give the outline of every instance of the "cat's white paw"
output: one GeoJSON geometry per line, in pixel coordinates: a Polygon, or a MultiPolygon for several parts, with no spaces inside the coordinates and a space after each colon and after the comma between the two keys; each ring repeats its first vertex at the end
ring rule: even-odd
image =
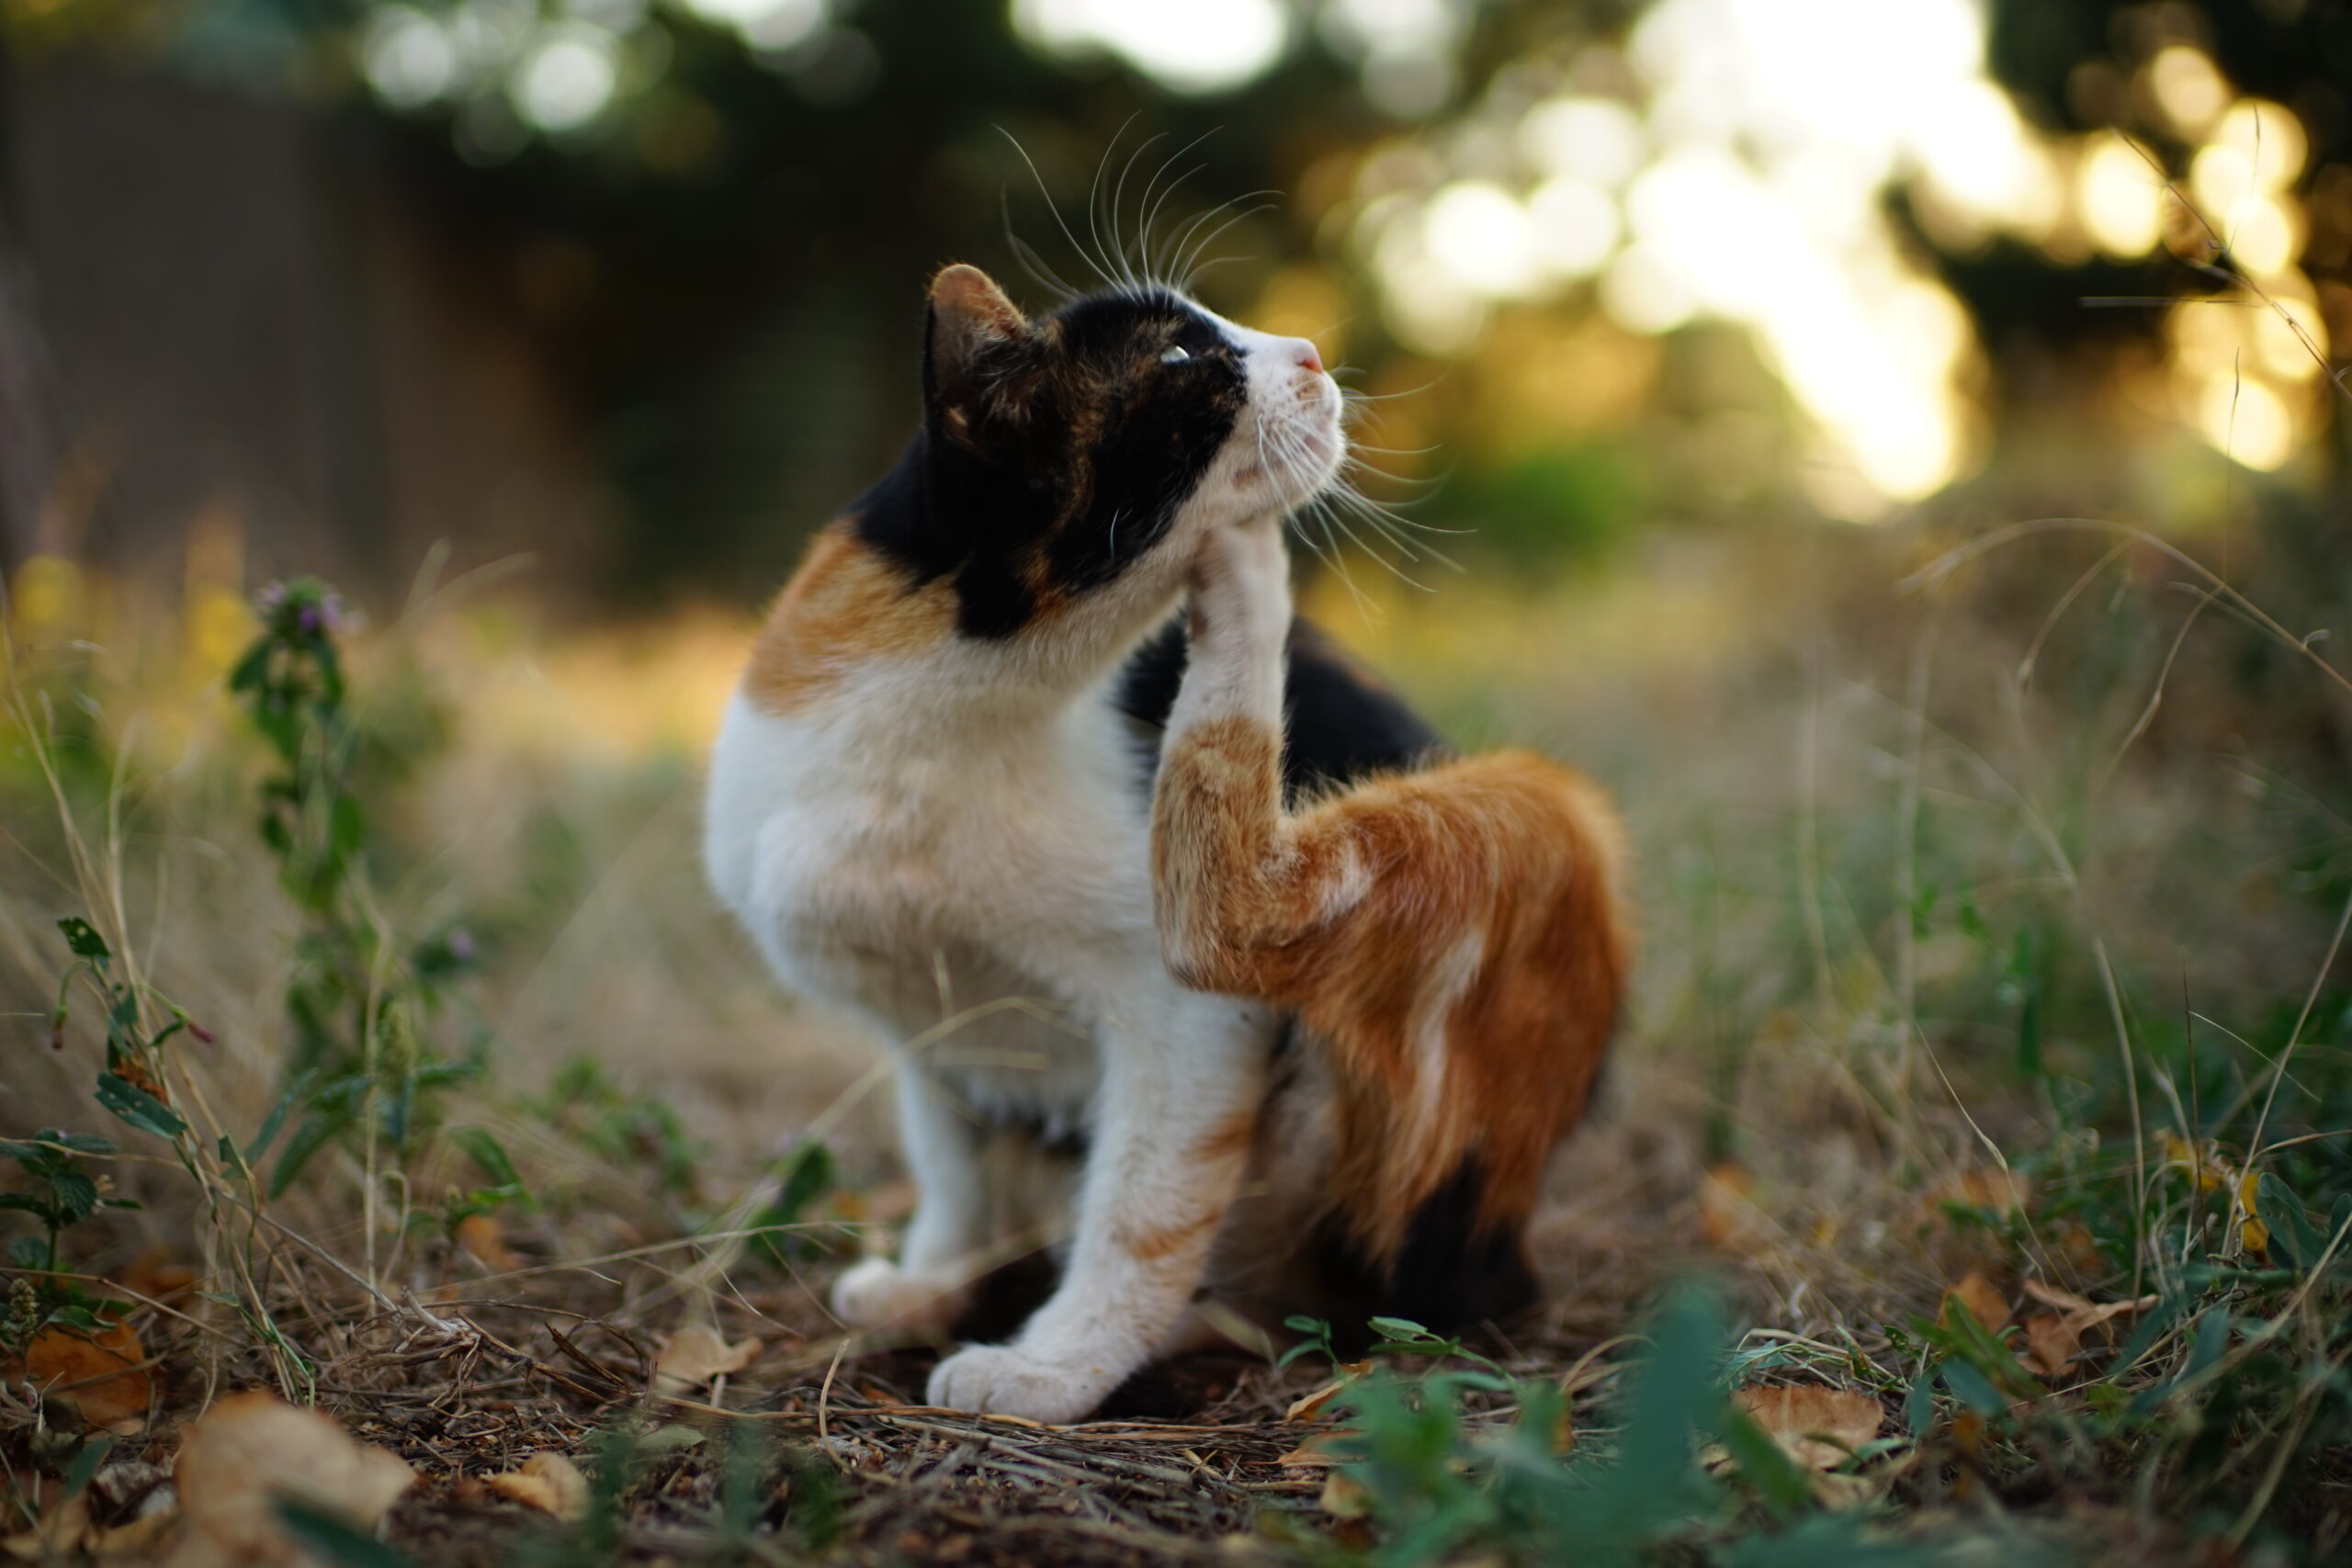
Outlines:
{"type": "Polygon", "coordinates": [[[928,1382],[927,1398],[931,1404],[962,1410],[1009,1415],[1050,1424],[1073,1423],[1091,1413],[1119,1380],[1108,1367],[1047,1362],[1010,1346],[974,1346],[945,1359],[935,1368],[928,1382]]]}
{"type": "Polygon", "coordinates": [[[907,1272],[892,1260],[876,1258],[865,1259],[843,1273],[835,1282],[831,1301],[833,1314],[844,1324],[856,1329],[899,1328],[919,1332],[943,1332],[962,1309],[967,1292],[954,1280],[907,1272]]]}

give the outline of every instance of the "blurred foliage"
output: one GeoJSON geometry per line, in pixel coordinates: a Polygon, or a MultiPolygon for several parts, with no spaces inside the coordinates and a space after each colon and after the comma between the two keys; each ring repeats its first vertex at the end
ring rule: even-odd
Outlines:
{"type": "MultiPolygon", "coordinates": [[[[1111,51],[1047,47],[1028,6],[873,0],[687,5],[669,0],[467,0],[411,6],[374,0],[7,0],[5,36],[22,62],[94,54],[314,107],[344,165],[377,175],[463,246],[473,283],[520,322],[575,406],[622,523],[605,581],[624,603],[698,586],[747,601],[778,579],[805,533],[885,466],[912,416],[920,283],[932,266],[962,256],[1017,277],[1006,222],[1079,284],[1086,280],[1041,191],[1082,231],[1090,186],[1127,164],[1136,187],[1181,148],[1179,212],[1265,188],[1284,193],[1219,242],[1233,262],[1203,281],[1210,303],[1308,331],[1343,323],[1359,386],[1392,393],[1432,381],[1428,367],[1383,331],[1378,289],[1351,246],[1368,159],[1416,147],[1545,62],[1585,61],[1652,7],[1628,1],[1471,0],[1430,6],[1432,76],[1409,108],[1349,26],[1351,5],[1282,3],[1291,38],[1264,68],[1216,91],[1176,91],[1111,51]]],[[[1446,474],[1425,514],[1511,560],[1605,550],[1656,515],[1738,518],[1804,508],[1781,477],[1801,468],[1785,398],[1726,404],[1701,358],[1676,355],[1662,381],[1624,339],[1562,334],[1560,324],[1600,320],[1586,294],[1498,325],[1476,365],[1375,423],[1406,479],[1446,474]],[[1747,423],[1702,418],[1724,406],[1749,410],[1747,423]],[[1410,435],[1443,448],[1430,465],[1410,435]]],[[[2095,0],[2017,0],[1989,9],[1989,62],[2031,120],[2051,130],[2118,125],[2176,169],[2188,150],[2146,103],[2144,61],[2170,40],[2197,42],[2239,89],[2290,106],[2310,136],[2312,189],[2342,174],[2352,34],[2342,6],[2282,0],[2213,7],[2095,0]]],[[[2086,298],[2160,301],[2210,282],[2160,248],[2140,260],[2058,257],[2012,238],[1957,238],[1933,212],[1911,211],[1910,236],[1973,316],[1990,362],[1996,416],[2031,422],[2098,383],[2107,356],[2159,342],[2166,317],[2152,307],[2086,309],[2086,298]]],[[[2328,263],[2352,206],[2331,196],[2311,207],[2312,254],[2328,263]]]]}

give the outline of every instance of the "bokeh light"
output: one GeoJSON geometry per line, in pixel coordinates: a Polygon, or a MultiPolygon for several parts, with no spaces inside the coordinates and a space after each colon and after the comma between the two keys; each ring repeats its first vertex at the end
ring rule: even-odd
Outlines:
{"type": "Polygon", "coordinates": [[[1187,0],[1182,4],[1163,4],[1157,0],[1017,0],[1013,12],[1016,28],[1038,44],[1058,52],[1110,51],[1178,92],[1210,93],[1238,87],[1262,73],[1280,56],[1289,38],[1290,12],[1275,0],[1187,0]]]}

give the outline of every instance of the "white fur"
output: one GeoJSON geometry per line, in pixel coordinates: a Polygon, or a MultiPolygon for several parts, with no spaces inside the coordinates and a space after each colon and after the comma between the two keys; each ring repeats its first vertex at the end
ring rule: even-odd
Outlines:
{"type": "Polygon", "coordinates": [[[1161,540],[1108,587],[1002,644],[953,637],[925,658],[854,667],[817,703],[780,716],[738,694],[729,708],[712,761],[705,853],[710,882],[787,986],[859,1015],[900,1049],[900,1124],[920,1201],[897,1261],[866,1260],[838,1282],[834,1310],[852,1325],[940,1324],[952,1315],[989,1238],[978,1123],[1010,1111],[1090,1130],[1091,1141],[1062,1285],[1010,1346],[969,1348],[941,1363],[930,1383],[934,1403],[1057,1421],[1082,1416],[1170,1334],[1199,1279],[1211,1235],[1166,1257],[1143,1258],[1130,1245],[1229,1204],[1242,1168],[1204,1171],[1195,1153],[1213,1131],[1260,1104],[1273,1018],[1261,1004],[1187,991],[1167,973],[1152,921],[1147,803],[1110,684],[1119,661],[1173,609],[1188,567],[1210,530],[1279,513],[1328,480],[1340,455],[1338,389],[1303,361],[1302,344],[1224,326],[1249,355],[1249,404],[1236,434],[1161,540]]]}

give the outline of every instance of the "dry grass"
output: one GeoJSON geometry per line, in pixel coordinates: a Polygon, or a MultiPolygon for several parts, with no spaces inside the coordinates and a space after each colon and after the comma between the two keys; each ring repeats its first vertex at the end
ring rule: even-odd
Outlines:
{"type": "MultiPolygon", "coordinates": [[[[1133,1384],[1097,1424],[1054,1433],[917,1406],[929,1348],[862,1345],[827,1319],[822,1287],[855,1235],[882,1243],[897,1205],[878,1079],[863,1042],[780,999],[700,886],[694,761],[743,632],[718,618],[641,637],[544,637],[489,608],[426,604],[357,641],[364,723],[409,739],[413,773],[379,779],[390,928],[477,927],[488,956],[467,1006],[494,1041],[492,1077],[450,1099],[448,1120],[495,1133],[532,1191],[468,1249],[432,1215],[481,1176],[445,1141],[407,1163],[342,1142],[281,1198],[258,1202],[215,1162],[191,1175],[148,1143],[107,1169],[145,1207],[74,1231],[76,1270],[146,1292],[132,1315],[158,1379],[141,1456],[166,1461],[179,1427],[232,1387],[299,1387],[425,1477],[392,1517],[390,1539],[419,1562],[788,1557],[820,1536],[842,1562],[1182,1562],[1295,1556],[1302,1539],[1363,1547],[1365,1528],[1329,1517],[1322,1469],[1279,1462],[1309,1431],[1283,1415],[1326,1371],[1204,1357],[1133,1384]],[[601,1432],[684,1425],[704,1438],[649,1461],[601,1539],[588,1543],[481,1486],[535,1451],[592,1453],[601,1432]],[[575,1057],[603,1063],[624,1098],[667,1100],[696,1149],[692,1182],[656,1191],[652,1148],[602,1145],[540,1104],[552,1074],[575,1057]],[[730,1235],[773,1187],[769,1164],[815,1125],[846,1173],[788,1267],[758,1262],[730,1235]],[[695,1321],[762,1341],[756,1359],[690,1397],[654,1392],[662,1337],[695,1321]],[[734,1431],[775,1440],[728,1477],[734,1431]]],[[[1604,1113],[1561,1158],[1535,1230],[1547,1305],[1485,1345],[1513,1376],[1573,1383],[1581,1440],[1607,1445],[1630,1331],[1662,1282],[1698,1269],[1730,1285],[1752,1376],[1829,1378],[1898,1402],[1917,1349],[1902,1334],[1971,1272],[2111,1299],[2148,1268],[2096,1246],[2072,1199],[2162,1178],[2154,1143],[2171,1111],[2142,998],[2186,992],[2196,1011],[2255,1038],[2261,1010],[2309,988],[2332,912],[2290,885],[2338,782],[2309,769],[2313,707],[2248,719],[2220,649],[2167,665],[2168,701],[2141,722],[2164,643],[2139,622],[2045,616],[2104,548],[1995,561],[1933,595],[1897,592],[1922,545],[1844,539],[1770,551],[1664,544],[1645,569],[1566,596],[1518,601],[1466,585],[1378,624],[1332,617],[1467,739],[1534,739],[1585,761],[1623,795],[1642,845],[1647,941],[1642,995],[1604,1113]],[[2018,1006],[1955,909],[1980,924],[2058,930],[2118,975],[2140,1134],[2106,1100],[2118,1040],[2056,1023],[2042,1078],[2008,1072],[2018,1006]],[[2001,1217],[2012,1191],[2029,1195],[2016,1227],[1956,1220],[1948,1200],[2001,1217]]],[[[218,1036],[174,1049],[182,1104],[243,1138],[277,1099],[297,921],[247,824],[255,752],[172,616],[123,610],[96,632],[106,651],[18,653],[19,731],[49,738],[55,788],[18,755],[0,876],[0,990],[8,1014],[2,1134],[106,1122],[87,1096],[96,1042],[78,1024],[60,1054],[40,1043],[63,954],[52,921],[85,911],[154,987],[218,1036]]],[[[2018,1510],[2071,1517],[2077,1555],[2187,1560],[2193,1536],[2115,1464],[1967,1451],[1944,1431],[1875,1471],[1870,1494],[1933,1521],[2018,1510]]],[[[0,1409],[16,1507],[52,1501],[73,1416],[19,1382],[0,1409]]],[[[2161,557],[2120,553],[2103,582],[2164,612],[2161,557]]],[[[2306,1504],[2289,1528],[2320,1542],[2346,1516],[2306,1504]]],[[[19,628],[17,646],[63,649],[59,627],[19,628]]]]}

